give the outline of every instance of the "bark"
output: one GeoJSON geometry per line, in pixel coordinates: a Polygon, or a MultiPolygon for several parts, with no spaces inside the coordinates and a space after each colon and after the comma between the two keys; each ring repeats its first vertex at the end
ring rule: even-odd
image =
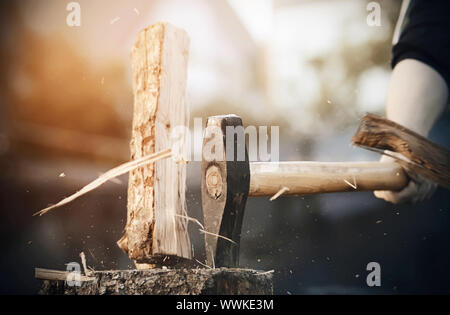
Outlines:
{"type": "Polygon", "coordinates": [[[273,288],[272,273],[246,269],[228,268],[206,269],[184,269],[157,269],[114,271],[95,271],[88,276],[95,279],[91,281],[83,281],[80,287],[70,287],[64,281],[52,280],[45,280],[39,294],[48,295],[62,294],[67,295],[243,295],[273,295],[273,288]]]}

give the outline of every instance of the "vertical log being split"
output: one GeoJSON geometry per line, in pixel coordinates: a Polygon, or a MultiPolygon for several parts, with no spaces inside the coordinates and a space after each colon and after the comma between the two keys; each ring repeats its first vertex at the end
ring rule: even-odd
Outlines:
{"type": "MultiPolygon", "coordinates": [[[[140,32],[131,53],[133,77],[134,109],[132,136],[130,146],[132,160],[171,147],[173,143],[172,130],[178,126],[187,126],[188,112],[185,105],[185,94],[189,38],[185,32],[167,23],[158,23],[140,32]]],[[[185,163],[178,163],[173,159],[167,159],[130,172],[128,191],[127,222],[124,235],[117,243],[135,262],[138,268],[146,268],[153,258],[159,256],[174,256],[191,259],[191,250],[186,221],[179,216],[185,216],[185,163]]]]}

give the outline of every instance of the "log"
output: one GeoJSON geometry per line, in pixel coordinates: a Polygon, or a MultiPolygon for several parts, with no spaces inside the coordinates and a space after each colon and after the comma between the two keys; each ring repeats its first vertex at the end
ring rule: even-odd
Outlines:
{"type": "Polygon", "coordinates": [[[229,268],[207,269],[169,269],[129,270],[119,271],[93,271],[90,276],[94,281],[82,281],[80,286],[69,286],[63,281],[56,279],[48,279],[44,281],[39,294],[46,295],[142,295],[247,295],[273,295],[273,273],[245,269],[229,268]]]}
{"type": "Polygon", "coordinates": [[[450,189],[450,151],[443,147],[432,142],[426,138],[394,122],[382,117],[372,114],[367,114],[363,118],[359,127],[352,139],[354,145],[377,151],[396,158],[398,163],[414,174],[414,172],[432,181],[445,188],[450,189]],[[401,156],[396,155],[401,153],[401,156]]]}
{"type": "MultiPolygon", "coordinates": [[[[186,126],[189,118],[185,102],[185,95],[189,39],[185,32],[167,23],[158,23],[141,31],[131,53],[134,100],[134,111],[131,142],[130,141],[131,159],[135,159],[173,146],[176,140],[181,147],[180,152],[184,150],[183,142],[172,137],[175,128],[186,126]]],[[[167,159],[130,172],[128,191],[127,218],[124,235],[118,242],[118,246],[125,251],[136,264],[137,268],[147,268],[163,257],[170,256],[186,259],[191,259],[191,247],[187,229],[185,202],[185,179],[186,167],[184,163],[178,163],[173,159],[167,159]]]]}

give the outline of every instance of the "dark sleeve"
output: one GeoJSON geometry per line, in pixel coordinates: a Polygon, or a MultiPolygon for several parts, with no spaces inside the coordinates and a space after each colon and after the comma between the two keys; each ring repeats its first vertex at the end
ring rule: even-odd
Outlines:
{"type": "Polygon", "coordinates": [[[448,88],[450,85],[450,0],[412,0],[407,10],[406,17],[402,27],[401,34],[398,43],[393,46],[392,53],[392,67],[404,59],[412,58],[421,61],[435,69],[445,79],[448,88]]]}

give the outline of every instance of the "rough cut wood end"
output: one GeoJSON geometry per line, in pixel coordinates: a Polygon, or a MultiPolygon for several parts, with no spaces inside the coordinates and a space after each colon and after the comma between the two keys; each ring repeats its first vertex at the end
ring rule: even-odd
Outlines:
{"type": "Polygon", "coordinates": [[[450,189],[450,151],[447,149],[432,142],[426,138],[394,122],[382,117],[372,114],[368,114],[363,117],[359,127],[352,139],[353,144],[382,152],[386,150],[398,153],[404,156],[407,160],[398,159],[397,162],[411,172],[416,173],[436,183],[445,188],[450,189]]]}

